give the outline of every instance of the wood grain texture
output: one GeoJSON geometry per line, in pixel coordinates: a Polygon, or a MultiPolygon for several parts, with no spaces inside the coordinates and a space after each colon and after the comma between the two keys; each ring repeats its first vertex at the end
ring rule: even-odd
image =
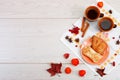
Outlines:
{"type": "MultiPolygon", "coordinates": [[[[73,0],[65,1],[67,0],[14,0],[16,1],[10,0],[1,0],[0,3],[0,18],[79,18],[80,16],[80,12],[83,11],[84,6],[88,4],[81,4],[84,2],[84,3],[87,1],[83,0],[77,0],[73,2],[73,0]]],[[[96,1],[93,0],[91,1],[92,0],[87,0],[89,5],[90,4],[96,1]]]]}
{"type": "Polygon", "coordinates": [[[45,70],[51,67],[50,66],[49,64],[0,64],[0,80],[74,80],[72,79],[79,80],[110,80],[108,79],[114,80],[118,80],[120,79],[119,74],[116,73],[119,73],[120,67],[119,65],[117,68],[116,67],[114,71],[105,77],[106,78],[101,79],[96,75],[87,67],[83,64],[79,65],[81,66],[74,67],[70,64],[66,63],[68,64],[63,64],[62,67],[62,74],[59,74],[53,77],[50,77],[50,74],[45,70]],[[78,71],[82,69],[84,69],[88,72],[87,73],[85,77],[81,77],[78,75],[78,71]],[[69,67],[68,66],[72,68],[72,73],[68,75],[67,74],[66,75],[64,71],[65,67],[69,67]]]}
{"type": "MultiPolygon", "coordinates": [[[[89,5],[94,3],[97,0],[74,0],[76,1],[70,0],[69,1],[63,0],[14,0],[16,1],[10,0],[0,0],[0,18],[78,18],[83,15],[84,8],[89,5]]],[[[107,2],[112,6],[119,12],[120,12],[119,0],[116,0],[116,3],[115,1],[105,0],[107,2]]]]}
{"type": "Polygon", "coordinates": [[[56,62],[62,61],[60,62],[65,62],[62,55],[66,52],[64,51],[68,52],[67,51],[71,53],[71,51],[65,46],[60,42],[60,38],[65,30],[70,26],[72,26],[72,22],[73,23],[77,20],[75,19],[0,19],[0,55],[0,61],[1,63],[5,62],[7,63],[11,62],[16,63],[16,62],[21,63],[34,63],[32,62],[39,63],[48,63],[52,61],[58,61],[56,62]]]}
{"type": "Polygon", "coordinates": [[[35,65],[31,64],[0,64],[0,80],[57,80],[55,79],[60,80],[69,80],[74,79],[79,80],[77,79],[84,80],[99,80],[98,76],[93,77],[94,75],[92,71],[88,69],[85,65],[81,65],[76,67],[74,67],[70,64],[63,64],[62,69],[62,74],[59,74],[53,77],[50,77],[50,74],[45,70],[51,67],[50,66],[49,64],[33,64],[35,65]],[[86,69],[87,72],[86,77],[83,78],[78,75],[78,71],[81,69],[86,69]],[[69,66],[74,69],[72,69],[72,74],[67,75],[67,74],[64,73],[64,70],[66,66],[69,66]],[[6,76],[7,74],[7,78],[6,76]]]}

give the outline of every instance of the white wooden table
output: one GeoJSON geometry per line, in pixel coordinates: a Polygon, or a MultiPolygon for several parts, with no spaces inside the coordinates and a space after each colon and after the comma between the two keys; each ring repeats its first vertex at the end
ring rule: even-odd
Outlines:
{"type": "MultiPolygon", "coordinates": [[[[59,40],[62,34],[78,19],[82,16],[82,12],[84,7],[91,4],[95,2],[95,0],[0,0],[0,80],[74,80],[81,80],[83,79],[78,76],[76,72],[80,69],[86,69],[87,71],[87,77],[83,80],[102,80],[92,72],[87,66],[82,63],[78,66],[77,67],[73,67],[73,71],[72,74],[68,75],[65,74],[63,69],[67,66],[71,66],[72,68],[72,65],[70,65],[70,59],[76,56],[64,45],[59,40]],[[60,76],[50,77],[50,74],[45,70],[50,67],[49,64],[51,62],[62,62],[63,64],[62,70],[63,72],[60,76]],[[67,60],[65,60],[62,55],[66,52],[67,52],[71,53],[71,57],[67,60]]],[[[118,67],[103,79],[104,80],[116,80],[120,79],[119,72],[120,74],[120,64],[118,67]]],[[[120,0],[104,0],[108,3],[120,13],[120,5],[119,7],[120,0]]]]}

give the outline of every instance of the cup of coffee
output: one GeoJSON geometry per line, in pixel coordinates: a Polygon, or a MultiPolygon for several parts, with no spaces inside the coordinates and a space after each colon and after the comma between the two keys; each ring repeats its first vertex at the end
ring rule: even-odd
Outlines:
{"type": "Polygon", "coordinates": [[[90,7],[86,8],[85,13],[86,20],[87,19],[90,21],[94,21],[98,19],[100,15],[100,11],[99,8],[98,8],[95,6],[88,6],[90,7]]]}
{"type": "Polygon", "coordinates": [[[108,17],[105,17],[101,18],[98,22],[98,26],[100,30],[101,31],[106,32],[104,31],[109,31],[114,27],[114,23],[112,19],[108,17]]]}

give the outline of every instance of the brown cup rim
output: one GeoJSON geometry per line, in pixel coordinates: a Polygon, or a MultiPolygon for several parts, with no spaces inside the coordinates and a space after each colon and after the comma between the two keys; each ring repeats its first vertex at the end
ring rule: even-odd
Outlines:
{"type": "Polygon", "coordinates": [[[98,19],[100,15],[100,11],[98,7],[94,6],[90,6],[88,7],[87,7],[85,11],[85,15],[86,19],[88,19],[90,21],[94,21],[98,19]],[[98,16],[94,19],[89,19],[91,18],[87,17],[87,13],[89,9],[90,11],[90,9],[94,9],[98,12],[98,16]]]}
{"type": "Polygon", "coordinates": [[[113,26],[114,28],[114,23],[112,19],[109,17],[105,17],[101,18],[98,22],[98,26],[100,29],[100,31],[105,31],[103,32],[108,31],[112,30],[113,26]],[[110,21],[112,24],[110,28],[111,29],[106,30],[102,29],[101,25],[100,24],[103,20],[107,20],[106,19],[110,21]]]}

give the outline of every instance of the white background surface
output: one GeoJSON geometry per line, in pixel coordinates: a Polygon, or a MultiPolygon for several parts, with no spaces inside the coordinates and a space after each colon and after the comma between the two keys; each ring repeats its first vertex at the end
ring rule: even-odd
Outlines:
{"type": "MultiPolygon", "coordinates": [[[[60,38],[65,31],[78,19],[82,16],[83,12],[85,6],[89,5],[95,2],[95,0],[0,0],[0,80],[74,80],[84,80],[101,80],[98,76],[97,76],[83,63],[77,67],[73,67],[70,63],[71,58],[76,57],[67,47],[60,42],[60,38]],[[52,62],[62,62],[63,64],[62,70],[63,72],[60,76],[60,78],[57,74],[55,77],[50,77],[50,74],[45,70],[51,66],[48,65],[52,62]],[[82,78],[81,78],[77,75],[77,71],[80,69],[86,69],[87,73],[86,77],[82,78]],[[74,69],[73,70],[72,74],[68,75],[64,74],[64,69],[66,66],[70,66],[74,69]],[[72,53],[69,59],[65,60],[62,55],[66,52],[72,53]]],[[[114,71],[113,71],[102,80],[106,80],[112,79],[110,80],[116,80],[120,79],[119,72],[120,74],[120,64],[119,67],[118,65],[114,71]]],[[[120,5],[119,7],[120,0],[105,0],[108,4],[112,6],[120,13],[120,5]]]]}

